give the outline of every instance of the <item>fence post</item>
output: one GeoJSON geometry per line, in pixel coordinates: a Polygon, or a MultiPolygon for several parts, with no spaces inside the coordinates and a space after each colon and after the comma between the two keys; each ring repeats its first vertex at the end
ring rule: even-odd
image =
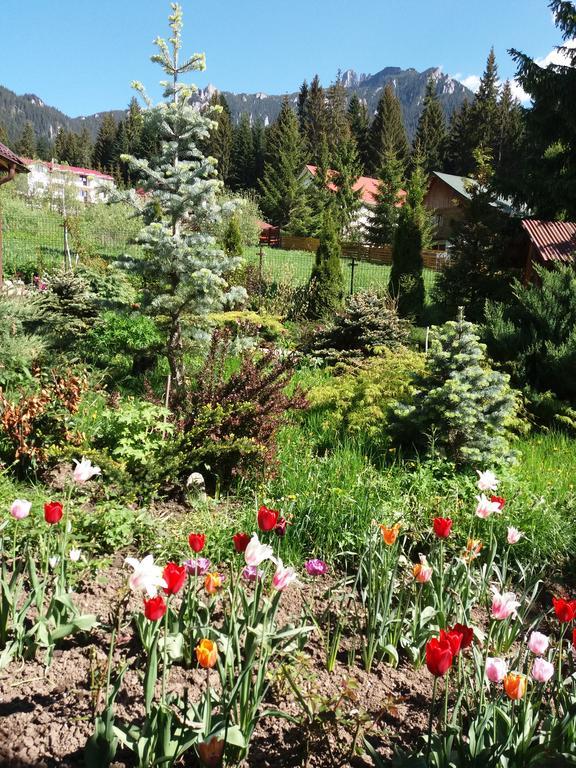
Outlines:
{"type": "Polygon", "coordinates": [[[354,256],[352,256],[350,266],[351,270],[350,291],[350,295],[352,295],[354,291],[354,280],[355,264],[355,260],[354,256]]]}

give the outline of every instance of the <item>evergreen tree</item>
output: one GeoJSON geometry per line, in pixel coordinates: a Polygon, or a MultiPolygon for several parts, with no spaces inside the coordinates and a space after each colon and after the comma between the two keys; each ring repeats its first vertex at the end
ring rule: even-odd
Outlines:
{"type": "Polygon", "coordinates": [[[105,113],[99,129],[94,147],[93,158],[93,163],[95,167],[103,171],[111,171],[114,165],[115,159],[115,151],[117,127],[115,119],[111,113],[105,113]]]}
{"type": "Polygon", "coordinates": [[[203,155],[199,145],[208,139],[212,124],[210,114],[201,113],[189,102],[194,89],[178,81],[182,74],[205,68],[204,54],[196,54],[183,61],[179,56],[181,45],[182,14],[180,6],[174,3],[169,20],[172,33],[168,42],[161,39],[155,41],[159,51],[152,59],[161,65],[167,76],[164,86],[165,101],[154,107],[149,102],[143,118],[152,120],[157,127],[160,146],[159,160],[152,168],[147,160],[124,158],[142,179],[141,185],[147,195],[139,211],[145,223],[138,239],[143,246],[143,256],[132,259],[125,257],[129,266],[140,273],[144,288],[142,309],[157,318],[165,334],[166,353],[177,400],[181,399],[185,385],[183,320],[186,315],[198,327],[203,316],[242,296],[243,292],[228,285],[226,278],[238,264],[238,260],[228,256],[216,246],[215,239],[208,234],[220,220],[220,208],[217,198],[223,184],[216,179],[217,172],[212,160],[203,155]]]}
{"type": "MultiPolygon", "coordinates": [[[[546,219],[565,218],[576,221],[576,122],[574,118],[574,105],[576,101],[576,48],[567,46],[562,48],[567,64],[554,64],[544,68],[524,54],[514,49],[510,51],[518,67],[516,78],[532,99],[532,108],[526,111],[526,138],[523,148],[524,163],[517,169],[515,195],[517,199],[527,204],[537,217],[546,219]]],[[[567,42],[576,38],[576,3],[565,0],[551,0],[549,6],[554,15],[563,40],[567,42]]]]}
{"type": "MultiPolygon", "coordinates": [[[[53,156],[53,145],[48,138],[44,136],[40,136],[37,141],[36,152],[38,158],[44,161],[50,161],[53,156]]],[[[1,134],[0,136],[0,142],[2,142],[1,134]]]]}
{"type": "Polygon", "coordinates": [[[473,149],[481,146],[492,152],[493,157],[498,140],[499,128],[499,86],[497,66],[493,47],[491,49],[487,61],[486,68],[481,78],[478,90],[472,106],[472,122],[474,130],[473,149]]]}
{"type": "Polygon", "coordinates": [[[479,343],[476,326],[464,320],[461,310],[458,319],[432,330],[425,372],[414,375],[412,383],[413,394],[409,402],[397,404],[393,409],[395,417],[392,427],[396,443],[406,449],[414,448],[422,455],[440,455],[460,465],[489,467],[512,459],[508,441],[510,430],[516,419],[517,400],[509,384],[509,377],[491,369],[485,353],[485,346],[479,343]]]}
{"type": "Polygon", "coordinates": [[[334,172],[332,179],[335,189],[333,193],[334,201],[332,207],[336,229],[338,234],[343,237],[347,237],[354,233],[351,228],[361,205],[360,190],[355,190],[354,186],[361,173],[361,164],[354,140],[350,135],[348,139],[343,139],[334,149],[332,155],[332,164],[334,172]]]}
{"type": "Polygon", "coordinates": [[[369,165],[368,148],[369,122],[368,117],[368,113],[365,101],[361,101],[357,94],[353,94],[350,100],[348,108],[348,118],[351,132],[356,141],[357,148],[362,166],[363,173],[367,170],[369,165]]]}
{"type": "Polygon", "coordinates": [[[393,244],[400,211],[400,193],[403,183],[403,171],[401,163],[392,151],[386,151],[384,155],[382,164],[378,173],[379,185],[376,203],[373,209],[367,229],[367,238],[370,243],[377,246],[393,244]]]}
{"type": "Polygon", "coordinates": [[[328,139],[329,128],[325,93],[323,88],[320,83],[318,75],[315,75],[310,86],[306,103],[305,126],[304,133],[307,149],[307,158],[308,162],[317,165],[323,141],[328,139]]]}
{"type": "Polygon", "coordinates": [[[89,168],[91,164],[93,151],[93,143],[89,132],[86,126],[83,126],[82,131],[77,135],[76,146],[76,158],[78,162],[74,164],[79,166],[89,168]]]}
{"type": "Polygon", "coordinates": [[[298,96],[298,104],[297,111],[300,130],[304,136],[306,132],[307,114],[308,105],[309,89],[306,79],[304,80],[300,88],[298,96]]]}
{"type": "Polygon", "coordinates": [[[15,148],[16,153],[22,157],[31,158],[36,158],[36,136],[33,124],[29,120],[25,124],[20,137],[15,148]]]}
{"type": "Polygon", "coordinates": [[[498,129],[494,151],[494,161],[495,185],[501,190],[513,190],[509,182],[516,177],[517,170],[523,162],[524,116],[522,108],[517,100],[513,96],[510,81],[506,81],[502,88],[498,108],[498,129]]]}
{"type": "Polygon", "coordinates": [[[303,171],[305,163],[304,144],[298,129],[298,121],[287,97],[285,97],[278,117],[268,134],[266,158],[263,177],[260,183],[260,202],[262,210],[268,221],[276,226],[286,228],[293,224],[296,213],[299,231],[305,224],[305,216],[301,209],[306,198],[306,184],[303,171]]]}
{"type": "Polygon", "coordinates": [[[0,123],[0,143],[7,145],[9,141],[8,139],[8,135],[5,127],[3,123],[0,123]]]}
{"type": "Polygon", "coordinates": [[[243,113],[238,124],[233,130],[233,141],[230,165],[230,187],[234,190],[248,189],[254,187],[255,183],[255,165],[253,139],[252,131],[248,115],[243,113]]]}
{"type": "Polygon", "coordinates": [[[384,153],[388,151],[393,152],[405,169],[409,156],[409,144],[403,120],[401,105],[394,91],[392,84],[388,83],[385,87],[378,104],[376,114],[370,128],[369,149],[371,172],[377,172],[382,164],[384,153]]]}
{"type": "Polygon", "coordinates": [[[332,319],[337,310],[341,307],[344,293],[343,275],[341,269],[341,251],[336,230],[331,215],[327,212],[325,218],[319,246],[316,253],[316,257],[309,282],[308,316],[312,319],[332,319]]]}
{"type": "Polygon", "coordinates": [[[336,80],[331,84],[326,93],[326,103],[327,139],[331,157],[332,158],[336,155],[340,148],[348,142],[351,136],[351,132],[347,114],[347,92],[342,82],[340,73],[338,73],[336,80]]]}
{"type": "Polygon", "coordinates": [[[222,94],[216,93],[211,97],[209,104],[210,109],[216,124],[211,131],[209,139],[205,144],[205,150],[207,154],[217,160],[219,176],[225,185],[229,183],[233,135],[233,130],[230,110],[226,99],[222,94]]]}
{"type": "Polygon", "coordinates": [[[444,115],[440,102],[436,94],[436,81],[431,76],[427,83],[422,112],[419,119],[415,137],[414,146],[419,152],[424,169],[428,173],[434,171],[443,170],[446,136],[446,127],[444,115]]]}
{"type": "Polygon", "coordinates": [[[258,182],[263,178],[266,150],[266,132],[262,121],[259,120],[252,124],[252,141],[254,161],[254,187],[258,189],[258,182]]]}
{"type": "Polygon", "coordinates": [[[242,238],[239,223],[236,216],[232,216],[229,221],[224,234],[223,241],[223,247],[225,252],[228,256],[240,258],[243,254],[242,238]]]}
{"type": "Polygon", "coordinates": [[[474,168],[474,160],[473,153],[475,149],[475,131],[473,110],[471,105],[466,99],[458,110],[454,112],[451,119],[446,143],[445,164],[445,170],[450,173],[461,176],[469,176],[474,168]]]}
{"type": "Polygon", "coordinates": [[[452,241],[451,260],[437,277],[434,291],[436,304],[442,307],[448,317],[453,317],[458,306],[463,306],[467,315],[472,320],[480,323],[483,319],[486,299],[505,301],[510,295],[510,285],[514,275],[510,265],[510,243],[515,231],[514,221],[498,210],[493,185],[493,173],[490,154],[477,149],[475,154],[477,161],[475,183],[470,186],[470,199],[466,218],[456,229],[452,241]]]}

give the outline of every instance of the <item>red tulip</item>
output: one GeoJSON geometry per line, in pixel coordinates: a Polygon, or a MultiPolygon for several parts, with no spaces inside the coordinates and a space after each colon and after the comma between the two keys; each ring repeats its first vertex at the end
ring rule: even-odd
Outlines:
{"type": "Polygon", "coordinates": [[[258,509],[257,520],[259,529],[266,532],[274,529],[278,521],[279,513],[277,510],[270,509],[263,505],[258,509]]]}
{"type": "Polygon", "coordinates": [[[281,516],[278,520],[274,528],[274,531],[277,536],[282,537],[285,535],[287,526],[287,520],[281,516]]]}
{"type": "Polygon", "coordinates": [[[245,533],[235,533],[232,537],[234,543],[235,549],[237,553],[244,553],[249,542],[250,542],[251,536],[245,533]]]}
{"type": "Polygon", "coordinates": [[[163,598],[159,594],[158,596],[144,600],[144,613],[146,618],[151,621],[158,621],[165,615],[167,606],[163,598]]]}
{"type": "Polygon", "coordinates": [[[50,524],[54,524],[58,523],[61,519],[63,515],[63,505],[59,502],[53,502],[51,501],[44,504],[44,514],[46,522],[50,524]]]}
{"type": "Polygon", "coordinates": [[[440,630],[440,635],[439,639],[440,643],[444,642],[448,643],[452,652],[453,656],[457,656],[461,649],[462,638],[462,634],[456,631],[448,629],[449,630],[440,630]]]}
{"type": "Polygon", "coordinates": [[[472,645],[474,634],[473,628],[459,623],[456,623],[449,632],[459,633],[461,636],[460,650],[464,650],[472,645]]]}
{"type": "Polygon", "coordinates": [[[498,504],[499,508],[499,509],[496,511],[501,512],[504,507],[505,503],[506,503],[504,498],[499,496],[491,496],[489,500],[493,503],[498,504]]]}
{"type": "Polygon", "coordinates": [[[452,665],[454,656],[449,641],[437,638],[431,638],[426,645],[426,664],[429,671],[436,677],[445,675],[452,665]]]}
{"type": "Polygon", "coordinates": [[[561,623],[568,623],[572,621],[576,618],[576,600],[567,601],[561,598],[553,598],[553,605],[556,616],[561,623]]]}
{"type": "Polygon", "coordinates": [[[173,562],[168,562],[163,571],[163,578],[167,585],[164,589],[164,593],[171,595],[177,594],[182,588],[186,580],[187,574],[186,569],[184,565],[179,565],[173,562]]]}
{"type": "Polygon", "coordinates": [[[435,517],[433,521],[433,527],[435,535],[439,538],[447,538],[451,532],[452,524],[452,519],[449,518],[435,517]]]}
{"type": "Polygon", "coordinates": [[[192,533],[188,536],[189,545],[195,553],[199,553],[204,548],[206,540],[206,534],[192,533]]]}

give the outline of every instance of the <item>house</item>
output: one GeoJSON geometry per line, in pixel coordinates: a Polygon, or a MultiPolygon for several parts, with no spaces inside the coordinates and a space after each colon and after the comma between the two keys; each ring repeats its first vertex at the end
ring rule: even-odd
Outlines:
{"type": "Polygon", "coordinates": [[[524,245],[524,281],[533,282],[536,278],[534,266],[539,265],[548,266],[556,264],[576,264],[576,222],[554,221],[546,221],[531,219],[523,219],[521,223],[522,229],[525,234],[524,245]]]}
{"type": "Polygon", "coordinates": [[[28,187],[30,194],[47,194],[53,197],[62,197],[65,188],[71,189],[76,200],[88,203],[106,202],[111,191],[115,189],[115,184],[112,176],[93,169],[77,167],[38,160],[25,160],[29,172],[28,187]]]}
{"type": "MultiPolygon", "coordinates": [[[[431,174],[427,193],[424,199],[424,204],[426,208],[434,213],[436,226],[436,237],[439,242],[449,240],[452,236],[454,225],[465,219],[467,207],[471,199],[471,190],[478,182],[469,178],[435,171],[431,174]]],[[[510,215],[514,213],[513,206],[509,200],[499,198],[495,204],[503,213],[510,215]]]]}
{"type": "Polygon", "coordinates": [[[0,143],[0,185],[8,182],[14,179],[17,173],[28,173],[28,169],[23,160],[2,143],[0,143]]]}

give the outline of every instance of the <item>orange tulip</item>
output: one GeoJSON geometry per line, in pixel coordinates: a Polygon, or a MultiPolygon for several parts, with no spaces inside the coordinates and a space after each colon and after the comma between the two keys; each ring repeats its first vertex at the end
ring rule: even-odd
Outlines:
{"type": "Polygon", "coordinates": [[[470,538],[467,541],[466,549],[463,555],[463,560],[471,561],[478,557],[483,546],[482,540],[470,538]]]}
{"type": "Polygon", "coordinates": [[[509,698],[513,700],[519,700],[524,697],[526,690],[526,676],[522,674],[510,672],[504,677],[503,682],[504,689],[509,698]]]}
{"type": "Polygon", "coordinates": [[[397,523],[392,526],[388,527],[382,524],[379,526],[381,530],[384,541],[386,545],[391,546],[396,542],[401,527],[401,523],[397,523]]]}
{"type": "Polygon", "coordinates": [[[223,584],[223,577],[217,572],[208,572],[204,582],[204,586],[207,592],[212,595],[217,593],[221,588],[223,584]]]}
{"type": "Polygon", "coordinates": [[[197,744],[197,748],[199,757],[204,766],[208,768],[217,768],[220,766],[224,752],[225,742],[223,739],[219,739],[215,736],[207,741],[201,742],[197,744]]]}
{"type": "Polygon", "coordinates": [[[208,669],[214,667],[218,659],[218,649],[217,645],[214,641],[204,638],[198,644],[195,649],[197,660],[201,667],[208,669]]]}

